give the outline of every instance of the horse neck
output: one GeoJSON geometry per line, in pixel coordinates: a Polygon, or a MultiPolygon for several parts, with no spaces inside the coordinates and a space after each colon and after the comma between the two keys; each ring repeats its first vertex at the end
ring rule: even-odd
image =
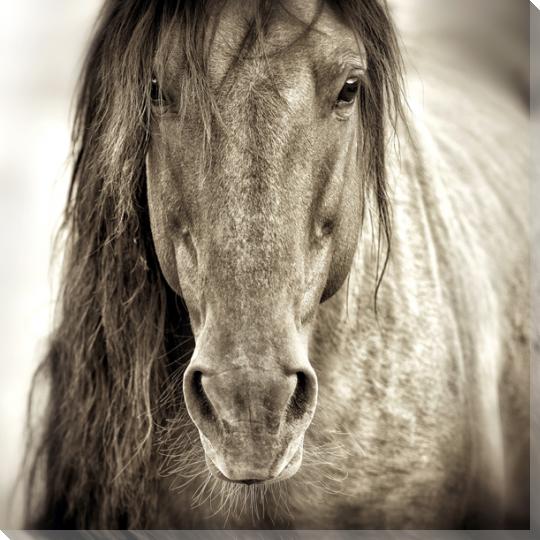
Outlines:
{"type": "Polygon", "coordinates": [[[378,246],[379,232],[375,216],[367,212],[360,234],[356,253],[349,278],[347,295],[342,293],[338,303],[350,310],[355,306],[362,318],[382,319],[395,311],[394,305],[400,305],[402,316],[413,315],[418,311],[417,299],[422,296],[417,286],[432,288],[431,302],[443,302],[442,274],[451,273],[455,263],[452,257],[452,236],[457,233],[451,226],[457,211],[453,205],[446,186],[438,172],[438,152],[433,141],[420,120],[411,116],[406,127],[403,122],[397,125],[395,136],[389,143],[387,149],[388,194],[391,211],[392,229],[387,267],[382,274],[386,252],[384,245],[378,246]],[[383,275],[378,293],[375,298],[376,283],[383,275]]]}
{"type": "Polygon", "coordinates": [[[455,211],[445,207],[445,186],[439,179],[430,178],[436,164],[430,162],[434,154],[429,147],[429,140],[411,124],[410,137],[401,127],[395,144],[389,144],[388,167],[389,195],[393,222],[389,261],[375,299],[376,284],[384,259],[384,253],[377,250],[377,223],[375,217],[366,213],[349,279],[334,297],[321,306],[313,341],[312,356],[323,385],[336,386],[339,378],[366,382],[370,389],[384,387],[383,393],[399,392],[400,378],[404,372],[416,371],[419,375],[410,387],[418,385],[418,393],[426,392],[424,376],[431,372],[429,366],[436,362],[443,374],[445,366],[459,377],[465,375],[463,347],[468,346],[460,336],[464,332],[453,310],[465,302],[458,296],[463,288],[456,283],[460,275],[455,269],[458,259],[452,252],[450,237],[453,232],[446,219],[455,211]],[[441,342],[437,350],[431,350],[435,336],[441,342]],[[333,356],[332,373],[325,369],[333,356]]]}

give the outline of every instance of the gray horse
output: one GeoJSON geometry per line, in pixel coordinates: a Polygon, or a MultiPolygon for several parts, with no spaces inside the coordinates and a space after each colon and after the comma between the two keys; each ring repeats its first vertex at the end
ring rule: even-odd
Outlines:
{"type": "Polygon", "coordinates": [[[312,528],[395,528],[528,527],[529,381],[527,181],[528,177],[527,111],[518,88],[448,44],[411,39],[406,62],[384,1],[197,2],[110,0],[105,6],[84,71],[75,129],[76,161],[66,218],[67,255],[59,322],[43,367],[51,385],[48,419],[31,478],[34,484],[45,474],[44,498],[30,502],[31,519],[41,527],[312,528]]]}

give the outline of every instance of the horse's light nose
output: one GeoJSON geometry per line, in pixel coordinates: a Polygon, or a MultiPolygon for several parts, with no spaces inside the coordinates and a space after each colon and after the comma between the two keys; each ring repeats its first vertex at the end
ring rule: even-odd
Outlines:
{"type": "Polygon", "coordinates": [[[315,405],[316,393],[316,385],[314,375],[307,370],[299,371],[288,375],[277,370],[267,370],[261,371],[238,368],[214,374],[197,369],[188,369],[184,379],[184,392],[189,413],[198,428],[206,435],[211,435],[220,427],[226,431],[247,423],[256,432],[275,433],[291,424],[295,424],[311,414],[315,405]]]}
{"type": "Polygon", "coordinates": [[[184,393],[188,412],[201,434],[207,455],[227,479],[241,482],[262,481],[276,477],[282,472],[296,451],[298,443],[311,420],[316,405],[317,389],[316,378],[311,366],[287,373],[277,366],[271,369],[240,367],[216,373],[200,367],[189,366],[184,377],[184,393]]]}

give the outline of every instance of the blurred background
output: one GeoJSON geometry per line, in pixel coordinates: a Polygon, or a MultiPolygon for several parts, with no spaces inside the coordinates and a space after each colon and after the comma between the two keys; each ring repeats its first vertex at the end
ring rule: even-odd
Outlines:
{"type": "MultiPolygon", "coordinates": [[[[32,375],[41,357],[52,320],[54,291],[57,283],[58,263],[51,265],[52,241],[59,224],[69,178],[70,108],[80,67],[91,30],[102,0],[0,0],[0,339],[0,528],[18,528],[21,524],[21,493],[14,490],[23,448],[27,397],[32,375]]],[[[529,71],[528,46],[528,0],[389,0],[406,43],[418,54],[435,50],[452,50],[454,62],[475,55],[477,62],[488,69],[503,70],[501,80],[520,87],[525,98],[529,71]]]]}
{"type": "Polygon", "coordinates": [[[52,240],[59,223],[69,178],[70,107],[78,73],[94,20],[102,0],[23,0],[15,2],[0,0],[0,306],[0,528],[15,528],[20,525],[21,510],[20,494],[13,494],[13,488],[24,448],[23,439],[27,396],[32,374],[39,360],[51,322],[53,310],[52,295],[57,266],[51,266],[52,240]]]}

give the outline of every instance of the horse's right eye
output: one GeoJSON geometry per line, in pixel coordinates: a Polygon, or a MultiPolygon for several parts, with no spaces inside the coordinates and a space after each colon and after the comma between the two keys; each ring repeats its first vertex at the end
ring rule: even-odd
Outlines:
{"type": "Polygon", "coordinates": [[[152,77],[151,82],[151,88],[150,95],[153,102],[158,102],[163,99],[161,95],[160,89],[158,81],[156,77],[152,77]]]}

